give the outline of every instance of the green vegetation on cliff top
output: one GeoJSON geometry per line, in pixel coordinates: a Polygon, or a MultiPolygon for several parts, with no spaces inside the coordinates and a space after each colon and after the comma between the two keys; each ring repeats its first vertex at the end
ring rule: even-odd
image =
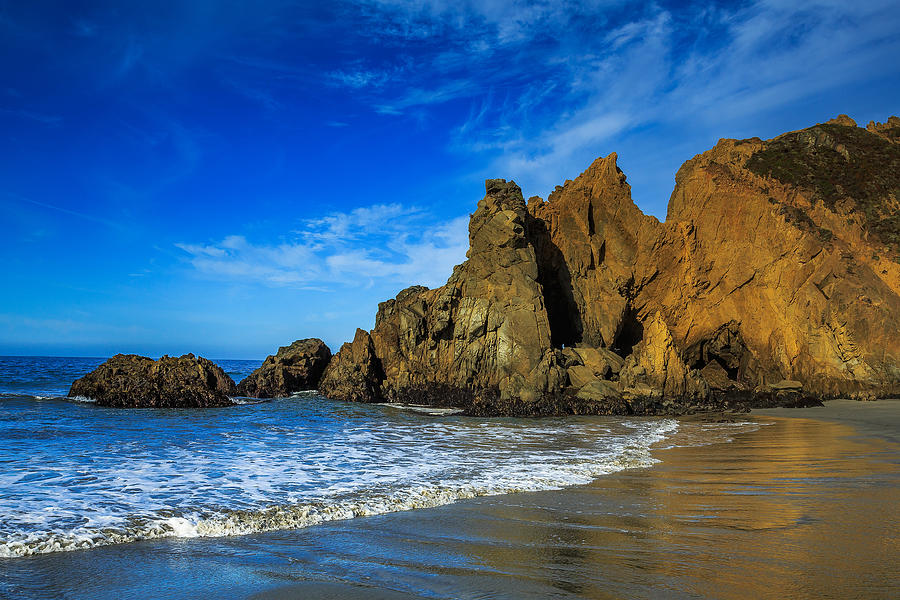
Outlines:
{"type": "Polygon", "coordinates": [[[830,209],[835,210],[839,202],[850,198],[852,203],[841,204],[842,208],[861,215],[864,229],[877,236],[898,255],[900,255],[900,216],[896,208],[900,193],[900,146],[861,128],[829,123],[782,135],[769,142],[764,149],[753,154],[745,165],[758,175],[771,177],[783,183],[809,190],[830,209]]]}

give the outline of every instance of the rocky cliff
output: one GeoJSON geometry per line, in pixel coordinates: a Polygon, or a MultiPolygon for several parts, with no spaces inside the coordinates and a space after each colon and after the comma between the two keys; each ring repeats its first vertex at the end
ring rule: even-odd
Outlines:
{"type": "Polygon", "coordinates": [[[613,154],[595,161],[582,175],[558,187],[546,201],[536,197],[526,204],[516,184],[492,179],[470,222],[468,256],[441,288],[412,287],[380,305],[375,326],[335,354],[320,387],[330,397],[367,401],[411,402],[460,406],[473,414],[674,413],[730,404],[784,404],[841,394],[886,395],[900,391],[900,118],[862,128],[843,115],[834,120],[769,140],[720,140],[714,148],[687,161],[678,172],[665,223],[645,214],[631,201],[630,188],[613,154]]]}

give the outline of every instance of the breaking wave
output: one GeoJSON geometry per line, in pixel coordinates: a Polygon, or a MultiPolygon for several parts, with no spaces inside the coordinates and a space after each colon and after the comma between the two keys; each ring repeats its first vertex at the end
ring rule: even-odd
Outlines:
{"type": "MultiPolygon", "coordinates": [[[[427,419],[420,415],[403,414],[388,427],[374,419],[367,431],[355,423],[329,423],[342,431],[323,433],[315,421],[298,444],[290,426],[266,424],[257,432],[258,444],[249,443],[253,431],[222,432],[222,447],[208,453],[189,447],[155,456],[128,445],[109,463],[73,471],[72,465],[48,465],[23,475],[0,474],[0,490],[13,491],[0,497],[0,510],[6,517],[0,527],[0,557],[16,557],[168,537],[216,537],[304,527],[330,521],[445,505],[465,498],[555,489],[584,484],[608,473],[653,465],[650,447],[678,431],[676,420],[611,422],[600,420],[484,421],[464,419],[427,419]],[[318,437],[319,449],[310,444],[318,437]]],[[[104,455],[104,448],[94,448],[95,458],[104,455]]],[[[282,401],[271,404],[282,407],[296,403],[282,401]]]]}

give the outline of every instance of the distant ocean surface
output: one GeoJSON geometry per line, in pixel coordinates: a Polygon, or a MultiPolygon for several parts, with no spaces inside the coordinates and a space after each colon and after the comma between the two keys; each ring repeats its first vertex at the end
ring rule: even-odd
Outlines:
{"type": "MultiPolygon", "coordinates": [[[[299,528],[324,522],[448,504],[463,498],[529,491],[549,490],[590,483],[601,475],[654,464],[652,447],[716,443],[737,433],[758,429],[759,423],[691,425],[673,420],[589,417],[558,419],[482,419],[454,416],[435,416],[386,406],[333,402],[311,392],[283,399],[204,410],[148,409],[111,409],[65,398],[71,382],[104,362],[102,358],[0,357],[0,559],[82,549],[155,538],[215,537],[299,528]]],[[[259,361],[218,360],[236,382],[260,365],[259,361]]]]}

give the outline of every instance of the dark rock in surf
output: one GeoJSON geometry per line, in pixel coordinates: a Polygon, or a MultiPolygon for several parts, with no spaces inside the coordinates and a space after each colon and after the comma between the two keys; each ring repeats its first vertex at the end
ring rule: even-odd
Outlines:
{"type": "Polygon", "coordinates": [[[259,398],[267,398],[286,397],[295,392],[316,389],[320,379],[332,355],[327,345],[321,339],[311,338],[296,341],[288,346],[280,347],[275,355],[268,356],[261,367],[257,369],[237,385],[238,395],[259,398]]]}
{"type": "Polygon", "coordinates": [[[69,393],[69,397],[83,397],[95,400],[98,405],[125,408],[199,408],[229,406],[234,405],[229,397],[236,391],[234,382],[221,368],[208,359],[188,354],[178,357],[164,356],[158,360],[136,355],[117,354],[88,374],[74,382],[69,393]]]}

